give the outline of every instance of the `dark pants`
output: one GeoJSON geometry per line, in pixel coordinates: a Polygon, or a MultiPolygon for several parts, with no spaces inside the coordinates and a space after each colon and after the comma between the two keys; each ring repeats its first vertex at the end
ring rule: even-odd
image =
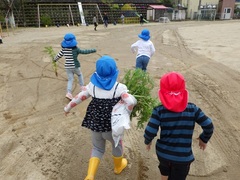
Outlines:
{"type": "Polygon", "coordinates": [[[94,29],[95,31],[98,25],[95,21],[94,23],[94,29]]]}
{"type": "Polygon", "coordinates": [[[104,20],[104,23],[105,27],[108,27],[108,20],[104,20]]]}
{"type": "Polygon", "coordinates": [[[190,169],[190,164],[192,163],[173,163],[169,161],[161,160],[160,161],[159,168],[162,176],[168,176],[168,180],[185,180],[188,174],[190,169]]]}

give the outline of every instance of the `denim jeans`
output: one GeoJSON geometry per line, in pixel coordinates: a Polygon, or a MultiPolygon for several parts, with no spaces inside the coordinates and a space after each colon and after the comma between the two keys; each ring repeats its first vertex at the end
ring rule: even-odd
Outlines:
{"type": "Polygon", "coordinates": [[[136,68],[139,68],[143,70],[144,71],[148,70],[147,69],[147,66],[149,62],[150,58],[148,56],[142,55],[143,56],[139,56],[136,60],[136,68]]]}
{"type": "Polygon", "coordinates": [[[74,79],[74,75],[75,73],[78,77],[78,81],[80,86],[84,86],[83,74],[82,73],[80,67],[78,68],[70,69],[66,69],[66,71],[68,79],[67,88],[67,92],[70,93],[72,92],[72,86],[74,79]]]}

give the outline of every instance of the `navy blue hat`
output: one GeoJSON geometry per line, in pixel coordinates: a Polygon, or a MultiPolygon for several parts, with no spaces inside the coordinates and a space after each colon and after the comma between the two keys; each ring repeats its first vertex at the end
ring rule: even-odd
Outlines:
{"type": "Polygon", "coordinates": [[[76,46],[77,44],[76,38],[74,34],[70,33],[67,33],[64,37],[64,39],[61,44],[63,48],[71,48],[76,46]]]}
{"type": "Polygon", "coordinates": [[[148,29],[143,29],[141,33],[141,34],[138,35],[138,37],[146,41],[148,41],[150,38],[150,33],[148,29]]]}
{"type": "Polygon", "coordinates": [[[97,60],[96,65],[96,69],[95,73],[91,76],[90,81],[96,86],[102,89],[107,90],[111,90],[117,80],[119,71],[118,71],[115,60],[112,57],[108,56],[102,56],[101,58],[97,60]]]}

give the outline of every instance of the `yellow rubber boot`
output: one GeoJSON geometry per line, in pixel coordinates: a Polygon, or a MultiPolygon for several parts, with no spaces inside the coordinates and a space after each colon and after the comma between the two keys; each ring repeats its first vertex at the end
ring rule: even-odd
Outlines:
{"type": "Polygon", "coordinates": [[[127,163],[127,159],[122,157],[113,157],[114,163],[114,173],[116,174],[120,174],[125,167],[126,169],[127,163]]]}
{"type": "Polygon", "coordinates": [[[94,178],[98,169],[99,163],[100,163],[100,159],[96,157],[92,157],[91,159],[90,157],[88,169],[88,174],[86,178],[84,179],[87,180],[94,180],[94,178]]]}

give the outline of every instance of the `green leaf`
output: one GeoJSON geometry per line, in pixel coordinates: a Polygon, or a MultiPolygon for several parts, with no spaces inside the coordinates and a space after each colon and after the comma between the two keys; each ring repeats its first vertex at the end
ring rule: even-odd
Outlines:
{"type": "Polygon", "coordinates": [[[54,60],[55,55],[56,55],[52,47],[50,46],[47,47],[46,46],[44,51],[49,54],[52,60],[52,67],[54,71],[56,76],[58,76],[57,69],[57,64],[54,60]]]}
{"type": "Polygon", "coordinates": [[[144,123],[148,121],[151,116],[153,108],[159,105],[160,105],[160,103],[157,98],[152,97],[151,92],[154,87],[154,81],[147,72],[143,71],[140,69],[135,69],[131,70],[126,70],[122,82],[124,84],[128,87],[129,93],[133,95],[137,100],[137,104],[134,108],[130,116],[131,121],[133,117],[136,117],[138,121],[137,126],[137,128],[142,128],[144,127],[144,123]]]}

